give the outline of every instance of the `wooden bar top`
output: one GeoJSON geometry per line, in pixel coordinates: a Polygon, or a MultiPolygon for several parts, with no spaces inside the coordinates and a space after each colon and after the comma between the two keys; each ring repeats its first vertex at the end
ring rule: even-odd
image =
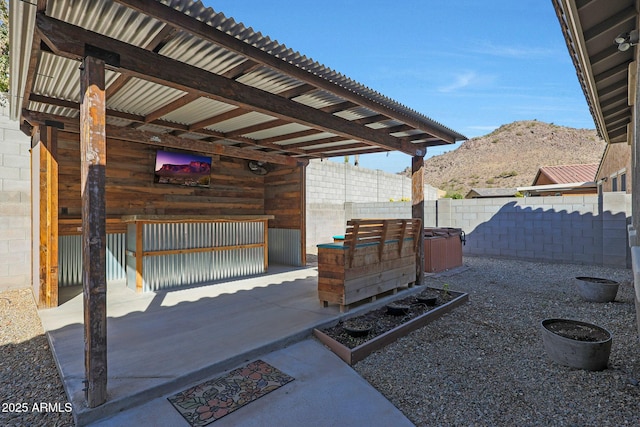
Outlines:
{"type": "Polygon", "coordinates": [[[274,219],[275,215],[129,215],[121,217],[122,222],[128,223],[137,222],[197,222],[234,221],[254,221],[274,219]]]}

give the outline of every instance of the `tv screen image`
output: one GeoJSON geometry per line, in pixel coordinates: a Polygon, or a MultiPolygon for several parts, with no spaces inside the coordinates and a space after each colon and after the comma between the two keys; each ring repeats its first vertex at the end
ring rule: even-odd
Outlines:
{"type": "Polygon", "coordinates": [[[159,149],[156,153],[155,176],[155,182],[160,183],[173,184],[187,186],[208,187],[210,183],[211,165],[211,157],[181,152],[170,152],[159,149]]]}

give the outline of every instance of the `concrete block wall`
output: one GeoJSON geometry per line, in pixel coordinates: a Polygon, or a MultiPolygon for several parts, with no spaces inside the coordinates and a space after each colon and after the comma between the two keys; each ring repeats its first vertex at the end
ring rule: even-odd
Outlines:
{"type": "MultiPolygon", "coordinates": [[[[628,239],[628,226],[631,210],[631,196],[623,193],[606,193],[601,196],[578,196],[482,199],[442,199],[425,202],[425,227],[451,227],[460,228],[466,233],[467,242],[463,249],[464,255],[487,256],[550,262],[560,262],[584,264],[594,264],[629,267],[631,260],[628,239]]],[[[346,203],[343,210],[336,204],[332,211],[336,220],[331,226],[325,223],[315,229],[321,231],[322,240],[314,240],[308,235],[307,245],[312,251],[316,244],[330,241],[333,234],[343,234],[344,226],[339,222],[344,216],[345,220],[353,218],[407,218],[411,216],[411,202],[381,203],[346,203]]],[[[314,223],[307,226],[315,227],[314,223]]]]}
{"type": "Polygon", "coordinates": [[[0,107],[0,290],[31,287],[31,225],[30,196],[31,192],[30,167],[30,138],[24,135],[19,129],[18,122],[10,121],[8,107],[0,107]]]}
{"type": "Polygon", "coordinates": [[[631,196],[623,193],[605,193],[599,201],[598,196],[533,197],[527,198],[451,200],[441,199],[429,205],[432,211],[428,217],[438,219],[432,225],[461,228],[467,234],[467,243],[463,249],[464,255],[476,255],[558,262],[628,266],[630,262],[627,239],[627,224],[631,211],[631,196]]]}
{"type": "Polygon", "coordinates": [[[382,218],[386,219],[407,218],[407,219],[412,217],[412,207],[411,202],[387,202],[365,203],[345,203],[345,213],[346,221],[355,218],[382,218]]]}
{"type": "MultiPolygon", "coordinates": [[[[380,202],[399,201],[403,199],[410,199],[412,194],[411,179],[407,177],[378,170],[373,170],[357,167],[348,163],[342,163],[325,160],[311,160],[306,169],[306,178],[307,204],[371,203],[380,202]]],[[[436,188],[426,185],[424,188],[426,200],[435,200],[438,196],[436,188]]]]}

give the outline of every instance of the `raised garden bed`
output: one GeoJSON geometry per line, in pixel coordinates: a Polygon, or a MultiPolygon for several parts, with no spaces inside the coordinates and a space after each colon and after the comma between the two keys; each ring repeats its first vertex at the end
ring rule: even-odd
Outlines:
{"type": "Polygon", "coordinates": [[[468,294],[449,290],[445,291],[433,288],[428,288],[421,293],[398,300],[379,308],[357,316],[344,319],[334,326],[321,329],[314,329],[313,333],[319,340],[348,364],[352,365],[363,359],[373,352],[393,342],[399,338],[435,320],[468,301],[468,294]],[[437,295],[436,304],[432,306],[418,300],[421,297],[437,295]],[[408,310],[398,310],[398,306],[408,306],[408,310]],[[367,333],[360,332],[370,326],[371,330],[367,333]],[[344,327],[357,331],[351,334],[344,327]],[[405,311],[407,313],[396,314],[405,311]]]}

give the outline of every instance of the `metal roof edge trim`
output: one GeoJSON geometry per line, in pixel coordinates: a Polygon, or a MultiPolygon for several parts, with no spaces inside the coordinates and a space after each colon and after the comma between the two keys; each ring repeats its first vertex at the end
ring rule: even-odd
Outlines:
{"type": "Polygon", "coordinates": [[[26,80],[29,67],[30,57],[30,53],[33,41],[35,23],[36,5],[28,2],[14,0],[9,3],[9,19],[10,23],[9,28],[10,53],[9,58],[10,62],[9,66],[10,78],[9,94],[10,120],[18,121],[20,116],[22,104],[22,96],[26,87],[26,80]]]}

